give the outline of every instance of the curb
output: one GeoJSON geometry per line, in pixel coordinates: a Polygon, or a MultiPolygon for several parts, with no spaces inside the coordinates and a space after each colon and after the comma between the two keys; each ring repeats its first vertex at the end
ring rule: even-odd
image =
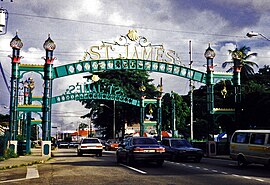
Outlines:
{"type": "Polygon", "coordinates": [[[51,160],[52,159],[50,156],[50,158],[43,160],[38,160],[27,163],[23,163],[18,165],[14,165],[1,167],[0,166],[0,170],[4,170],[9,169],[21,167],[34,165],[35,164],[41,164],[46,162],[47,161],[51,160]]]}

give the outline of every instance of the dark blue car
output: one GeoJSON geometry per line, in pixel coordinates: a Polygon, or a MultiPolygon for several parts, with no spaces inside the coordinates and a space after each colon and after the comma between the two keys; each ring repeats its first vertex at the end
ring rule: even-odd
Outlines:
{"type": "Polygon", "coordinates": [[[147,137],[130,137],[128,138],[123,140],[119,145],[119,147],[116,152],[117,162],[119,163],[123,161],[125,161],[128,165],[132,165],[136,163],[135,162],[139,161],[152,162],[156,162],[158,166],[162,166],[163,165],[165,156],[164,157],[165,149],[165,148],[160,145],[157,141],[156,139],[147,137]]]}
{"type": "Polygon", "coordinates": [[[200,162],[203,156],[203,150],[200,150],[202,149],[192,147],[192,146],[188,141],[184,139],[172,138],[165,138],[161,141],[161,145],[165,148],[166,152],[165,152],[168,159],[173,161],[182,160],[191,160],[195,162],[200,162]]]}

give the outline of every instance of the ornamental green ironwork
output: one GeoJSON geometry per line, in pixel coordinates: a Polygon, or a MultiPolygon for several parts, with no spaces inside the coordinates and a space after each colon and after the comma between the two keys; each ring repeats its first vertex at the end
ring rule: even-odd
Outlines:
{"type": "Polygon", "coordinates": [[[87,93],[79,93],[65,94],[53,97],[52,100],[52,104],[60,103],[62,102],[74,100],[76,101],[83,100],[91,99],[92,100],[109,100],[116,101],[129,104],[140,107],[140,100],[137,100],[132,98],[126,97],[128,96],[115,95],[107,93],[97,93],[89,92],[87,93]]]}
{"type": "Polygon", "coordinates": [[[197,82],[206,83],[206,73],[183,66],[176,64],[172,64],[164,62],[160,62],[147,60],[127,59],[114,59],[110,60],[101,60],[81,61],[56,67],[53,68],[54,74],[54,78],[59,78],[71,75],[83,73],[88,72],[92,73],[94,72],[98,72],[114,70],[141,70],[153,72],[157,72],[169,74],[190,79],[197,82]]]}
{"type": "MultiPolygon", "coordinates": [[[[85,52],[84,59],[77,62],[55,67],[53,65],[55,59],[53,52],[56,47],[55,43],[51,39],[49,35],[43,46],[46,51],[46,57],[44,57],[44,65],[32,64],[21,64],[20,50],[23,44],[17,34],[10,42],[12,49],[11,61],[12,67],[11,79],[10,108],[10,122],[9,126],[10,130],[10,141],[17,140],[19,115],[25,113],[29,114],[31,119],[31,112],[42,113],[42,120],[37,121],[36,124],[42,123],[42,141],[51,141],[51,116],[52,104],[73,100],[77,101],[86,99],[118,101],[140,107],[140,115],[141,131],[144,131],[144,124],[156,125],[160,136],[162,124],[161,119],[162,114],[161,109],[161,95],[155,99],[144,99],[143,93],[145,87],[141,89],[142,93],[142,98],[138,100],[128,97],[122,89],[112,84],[90,83],[87,82],[83,84],[70,85],[64,94],[52,97],[53,84],[53,80],[59,78],[82,73],[90,73],[117,70],[139,70],[163,73],[185,78],[202,84],[206,84],[207,88],[206,97],[208,114],[218,117],[222,114],[234,115],[236,122],[239,122],[238,116],[240,112],[241,90],[239,63],[239,58],[234,58],[235,71],[232,73],[220,73],[214,72],[214,65],[213,60],[215,56],[214,50],[209,46],[205,53],[207,61],[206,72],[203,72],[182,65],[179,57],[175,51],[171,50],[165,50],[163,44],[153,44],[144,37],[139,35],[136,30],[129,30],[128,34],[120,36],[117,41],[109,42],[104,42],[100,45],[91,46],[89,50],[85,52]],[[31,97],[31,102],[23,105],[19,105],[18,95],[18,89],[20,81],[25,74],[30,72],[34,72],[39,74],[44,81],[44,86],[43,96],[31,97]],[[229,80],[234,87],[235,103],[235,109],[214,108],[214,85],[221,80],[229,80]],[[157,120],[145,120],[145,107],[149,104],[156,105],[157,111],[157,120]],[[32,105],[32,101],[39,101],[42,105],[32,105]]],[[[44,152],[48,154],[49,149],[44,152]]],[[[32,125],[36,123],[31,121],[32,125]]]]}

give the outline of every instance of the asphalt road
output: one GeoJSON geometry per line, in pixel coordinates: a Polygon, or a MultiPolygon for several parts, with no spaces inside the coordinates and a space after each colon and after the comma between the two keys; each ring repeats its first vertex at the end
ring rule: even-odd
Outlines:
{"type": "Polygon", "coordinates": [[[114,185],[124,184],[149,185],[155,184],[170,185],[178,184],[185,185],[235,185],[248,185],[246,184],[261,185],[270,184],[270,170],[260,165],[251,165],[244,169],[237,167],[237,163],[229,160],[213,159],[206,158],[202,159],[201,163],[183,162],[178,163],[174,162],[165,161],[163,167],[158,167],[154,164],[140,163],[131,167],[124,164],[116,164],[115,152],[104,152],[102,157],[97,157],[93,155],[85,155],[81,157],[77,157],[75,149],[60,149],[54,152],[55,157],[51,160],[44,164],[40,164],[29,167],[24,167],[13,169],[0,171],[0,184],[41,185],[70,185],[68,184],[85,185],[107,184],[114,185]]]}

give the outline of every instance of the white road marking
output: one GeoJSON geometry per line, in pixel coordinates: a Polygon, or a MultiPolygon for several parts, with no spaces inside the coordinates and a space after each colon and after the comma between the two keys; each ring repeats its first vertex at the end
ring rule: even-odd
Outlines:
{"type": "Polygon", "coordinates": [[[135,171],[140,173],[142,174],[146,174],[148,173],[141,170],[135,168],[122,164],[120,164],[120,165],[135,171]]]}
{"type": "Polygon", "coordinates": [[[254,179],[261,182],[264,182],[264,180],[260,179],[254,179]]]}
{"type": "Polygon", "coordinates": [[[27,173],[25,178],[16,179],[3,181],[0,181],[0,184],[7,183],[16,182],[26,180],[28,179],[39,178],[39,174],[37,169],[37,165],[32,165],[34,166],[28,166],[27,169],[27,173]]]}
{"type": "Polygon", "coordinates": [[[241,177],[239,175],[233,174],[232,175],[232,176],[239,177],[241,177]]]}
{"type": "Polygon", "coordinates": [[[27,167],[27,170],[26,179],[39,178],[39,174],[37,169],[37,165],[35,165],[27,167]]]}
{"type": "Polygon", "coordinates": [[[0,181],[0,184],[5,183],[15,182],[19,181],[26,180],[26,178],[22,178],[20,179],[16,179],[3,181],[0,181]]]}
{"type": "Polygon", "coordinates": [[[230,174],[226,172],[222,171],[221,172],[217,170],[213,169],[204,168],[197,166],[187,165],[183,163],[170,162],[168,161],[169,163],[176,164],[180,164],[178,165],[182,164],[182,166],[188,167],[192,168],[190,167],[193,167],[200,170],[200,169],[206,171],[210,171],[214,173],[220,173],[224,175],[230,175],[235,177],[242,178],[250,180],[255,180],[261,182],[265,182],[265,180],[253,177],[245,176],[234,174],[230,174]]]}

